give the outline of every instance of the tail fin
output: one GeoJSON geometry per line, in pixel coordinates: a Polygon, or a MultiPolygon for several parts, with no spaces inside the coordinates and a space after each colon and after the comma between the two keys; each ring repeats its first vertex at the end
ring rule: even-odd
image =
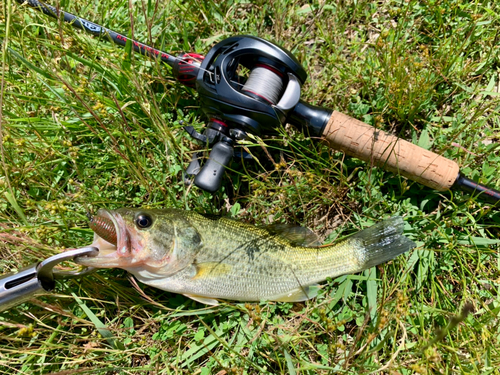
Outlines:
{"type": "Polygon", "coordinates": [[[408,251],[417,245],[414,242],[402,235],[404,223],[401,217],[396,216],[368,228],[354,235],[349,239],[355,239],[359,241],[363,244],[359,252],[359,261],[363,268],[366,269],[388,261],[403,253],[408,251]]]}

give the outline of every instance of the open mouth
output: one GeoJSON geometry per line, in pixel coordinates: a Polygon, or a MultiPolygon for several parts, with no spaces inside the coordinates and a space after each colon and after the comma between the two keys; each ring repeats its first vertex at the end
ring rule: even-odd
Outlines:
{"type": "Polygon", "coordinates": [[[90,246],[95,247],[99,249],[99,255],[92,257],[80,257],[75,259],[76,263],[86,266],[100,268],[109,268],[122,266],[124,262],[123,256],[129,252],[129,242],[126,228],[123,221],[119,215],[116,217],[109,211],[100,209],[96,216],[90,217],[90,226],[94,233],[94,238],[93,242],[90,246]],[[119,253],[123,254],[121,257],[119,253]]]}

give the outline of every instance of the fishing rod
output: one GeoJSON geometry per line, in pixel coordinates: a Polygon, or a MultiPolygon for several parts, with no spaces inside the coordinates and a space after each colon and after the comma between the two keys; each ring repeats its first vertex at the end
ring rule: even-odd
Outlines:
{"type": "Polygon", "coordinates": [[[246,138],[248,133],[263,135],[282,125],[289,123],[302,130],[305,134],[322,139],[329,147],[406,177],[438,191],[459,190],[472,194],[484,201],[494,204],[500,201],[500,191],[475,182],[462,175],[456,162],[378,129],[335,110],[311,105],[300,99],[302,86],[307,78],[307,73],[298,60],[288,51],[264,39],[246,35],[230,37],[220,42],[210,49],[205,57],[194,53],[183,53],[176,57],[87,20],[36,0],[15,0],[21,4],[26,4],[53,18],[61,19],[75,27],[120,45],[131,43],[135,52],[161,60],[172,68],[174,77],[180,82],[195,89],[199,94],[202,109],[209,120],[202,135],[188,125],[185,129],[193,138],[212,147],[208,158],[201,166],[202,154],[196,152],[185,173],[193,179],[195,185],[209,192],[215,192],[220,187],[224,170],[234,155],[234,146],[238,141],[246,138]],[[250,72],[246,79],[237,74],[241,65],[250,72]]]}
{"type": "Polygon", "coordinates": [[[155,58],[159,58],[162,62],[168,65],[173,69],[174,77],[180,82],[190,87],[195,87],[196,74],[189,74],[193,72],[192,67],[199,67],[203,56],[195,53],[185,53],[176,57],[152,47],[129,38],[124,35],[67,12],[62,11],[53,6],[44,3],[37,0],[16,0],[21,5],[25,4],[49,16],[57,19],[61,18],[65,22],[70,24],[74,27],[85,31],[95,36],[103,37],[119,45],[124,46],[130,40],[133,50],[143,55],[155,58]]]}

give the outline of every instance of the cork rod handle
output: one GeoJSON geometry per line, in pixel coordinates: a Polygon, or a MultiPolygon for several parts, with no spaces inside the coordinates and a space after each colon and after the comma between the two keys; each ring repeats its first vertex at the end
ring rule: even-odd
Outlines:
{"type": "Polygon", "coordinates": [[[459,175],[459,165],[451,160],[387,133],[377,129],[369,125],[337,111],[333,112],[323,132],[323,136],[329,144],[331,148],[340,150],[351,156],[358,158],[371,164],[402,175],[431,188],[441,191],[450,189],[459,175]]]}

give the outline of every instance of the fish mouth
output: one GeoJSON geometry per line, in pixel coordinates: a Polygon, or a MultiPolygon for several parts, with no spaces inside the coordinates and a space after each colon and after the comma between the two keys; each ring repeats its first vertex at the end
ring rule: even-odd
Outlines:
{"type": "Polygon", "coordinates": [[[100,209],[97,214],[92,220],[98,223],[105,222],[112,223],[113,227],[98,225],[94,232],[94,240],[90,246],[95,247],[99,250],[98,255],[93,257],[85,256],[76,258],[75,262],[81,265],[98,268],[119,268],[131,265],[127,255],[131,253],[131,249],[128,230],[123,219],[120,215],[104,209],[100,209]],[[109,234],[113,229],[116,233],[116,244],[109,241],[109,234]],[[108,238],[108,240],[103,238],[104,237],[108,238]]]}

